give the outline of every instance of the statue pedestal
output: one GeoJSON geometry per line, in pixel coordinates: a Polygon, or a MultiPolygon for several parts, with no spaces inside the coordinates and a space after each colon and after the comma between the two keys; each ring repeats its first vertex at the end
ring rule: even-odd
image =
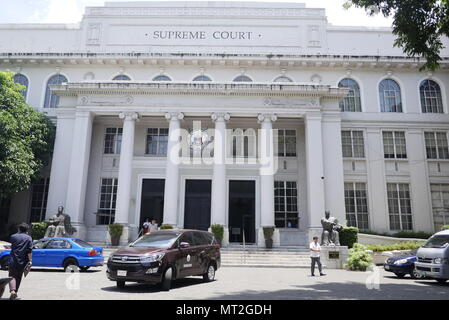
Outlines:
{"type": "Polygon", "coordinates": [[[326,266],[327,269],[343,269],[347,261],[349,255],[349,251],[347,246],[321,246],[321,263],[326,266]]]}

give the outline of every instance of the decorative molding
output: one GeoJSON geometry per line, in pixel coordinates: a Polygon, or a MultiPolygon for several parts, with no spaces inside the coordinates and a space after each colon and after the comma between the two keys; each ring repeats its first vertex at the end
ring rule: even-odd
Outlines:
{"type": "Polygon", "coordinates": [[[89,23],[87,29],[86,44],[89,45],[99,45],[100,43],[102,28],[102,24],[100,23],[89,23]]]}
{"type": "Polygon", "coordinates": [[[281,98],[265,97],[263,103],[266,106],[270,106],[289,107],[287,106],[294,107],[300,106],[303,107],[310,107],[315,108],[320,107],[320,103],[319,98],[303,99],[297,99],[281,98]]]}
{"type": "Polygon", "coordinates": [[[323,17],[325,20],[325,9],[319,9],[301,7],[300,8],[296,5],[290,7],[278,8],[236,7],[238,8],[220,7],[171,7],[96,7],[86,7],[86,17],[103,16],[109,16],[132,17],[139,16],[146,17],[187,16],[196,17],[200,16],[229,17],[278,17],[288,18],[307,17],[323,17]]]}
{"type": "Polygon", "coordinates": [[[79,97],[79,104],[84,105],[132,105],[135,99],[131,96],[106,96],[88,96],[84,95],[79,97]]]}
{"type": "Polygon", "coordinates": [[[184,114],[181,112],[169,112],[165,114],[165,117],[167,121],[179,121],[184,119],[184,114]]]}
{"type": "Polygon", "coordinates": [[[211,119],[214,121],[229,121],[230,119],[230,114],[228,113],[214,113],[211,115],[211,119]]]}
{"type": "Polygon", "coordinates": [[[124,120],[127,121],[134,121],[139,120],[139,114],[136,112],[120,112],[119,114],[119,118],[124,120]]]}
{"type": "Polygon", "coordinates": [[[257,118],[259,123],[264,122],[273,122],[277,120],[277,116],[275,114],[271,113],[266,113],[262,114],[258,114],[257,118]]]}

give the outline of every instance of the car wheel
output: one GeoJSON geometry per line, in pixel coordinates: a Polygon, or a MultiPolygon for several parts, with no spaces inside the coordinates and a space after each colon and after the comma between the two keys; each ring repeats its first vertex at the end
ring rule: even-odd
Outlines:
{"type": "Polygon", "coordinates": [[[413,270],[410,274],[411,278],[414,279],[421,279],[423,278],[421,274],[416,270],[413,270]]]}
{"type": "Polygon", "coordinates": [[[203,280],[206,282],[210,282],[214,280],[215,276],[215,269],[212,263],[210,263],[206,271],[207,272],[203,274],[203,280]]]}
{"type": "Polygon", "coordinates": [[[436,279],[439,284],[445,284],[447,280],[448,279],[436,279]]]}
{"type": "Polygon", "coordinates": [[[399,273],[395,273],[395,275],[399,278],[404,278],[405,274],[399,273]]]}
{"type": "Polygon", "coordinates": [[[123,288],[125,287],[125,283],[127,282],[124,281],[118,281],[117,280],[116,285],[118,288],[123,288]]]}
{"type": "Polygon", "coordinates": [[[68,259],[64,261],[63,267],[65,272],[69,272],[73,273],[78,271],[79,270],[78,263],[75,259],[68,259]]]}
{"type": "Polygon", "coordinates": [[[173,270],[170,266],[165,272],[161,283],[161,289],[164,291],[169,291],[171,287],[171,283],[173,278],[173,270]]]}
{"type": "Polygon", "coordinates": [[[88,270],[90,267],[88,266],[82,266],[84,267],[79,267],[80,269],[80,271],[84,272],[88,270]]]}

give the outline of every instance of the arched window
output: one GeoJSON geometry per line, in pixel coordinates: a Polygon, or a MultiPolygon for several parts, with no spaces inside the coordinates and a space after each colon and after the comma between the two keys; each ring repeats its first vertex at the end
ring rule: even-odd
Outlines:
{"type": "Polygon", "coordinates": [[[49,87],[49,85],[55,85],[64,83],[68,82],[66,77],[62,75],[58,74],[53,76],[48,80],[46,88],[45,99],[44,104],[44,108],[54,108],[58,105],[59,101],[59,97],[52,93],[49,87]]]}
{"type": "Polygon", "coordinates": [[[425,113],[444,113],[443,108],[441,92],[440,86],[436,82],[428,79],[421,82],[420,87],[420,93],[422,112],[425,113]]]}
{"type": "Polygon", "coordinates": [[[391,79],[384,79],[379,85],[379,91],[381,108],[381,112],[402,112],[401,90],[397,82],[391,79]]]}
{"type": "Polygon", "coordinates": [[[196,77],[192,80],[195,81],[213,81],[207,76],[201,75],[196,77]]]}
{"type": "Polygon", "coordinates": [[[237,76],[233,81],[234,82],[252,82],[252,79],[247,76],[243,75],[239,75],[241,76],[237,76]]]}
{"type": "Polygon", "coordinates": [[[171,81],[171,78],[165,75],[161,75],[157,76],[155,78],[154,77],[152,81],[171,81]]]}
{"type": "Polygon", "coordinates": [[[294,82],[288,77],[284,76],[280,76],[276,78],[275,77],[274,82],[294,82]]]}
{"type": "Polygon", "coordinates": [[[114,77],[113,80],[118,80],[118,81],[120,80],[125,81],[129,81],[131,80],[130,77],[129,77],[125,75],[118,75],[114,77]]]}
{"type": "Polygon", "coordinates": [[[23,97],[26,99],[27,95],[28,87],[29,83],[28,79],[25,75],[18,73],[14,75],[13,81],[18,84],[25,86],[25,87],[22,92],[23,97]]]}
{"type": "Polygon", "coordinates": [[[349,92],[347,96],[340,102],[340,107],[341,111],[357,112],[361,112],[361,106],[360,89],[358,83],[352,79],[346,78],[340,81],[338,85],[339,88],[348,88],[349,92]]]}

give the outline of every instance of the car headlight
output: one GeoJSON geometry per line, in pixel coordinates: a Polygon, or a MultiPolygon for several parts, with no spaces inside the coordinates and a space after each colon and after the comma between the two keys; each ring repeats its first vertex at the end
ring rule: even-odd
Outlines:
{"type": "Polygon", "coordinates": [[[140,262],[144,265],[149,264],[153,262],[161,260],[164,257],[165,253],[156,253],[158,254],[153,254],[148,256],[142,257],[140,258],[140,262]]]}
{"type": "Polygon", "coordinates": [[[441,258],[435,258],[433,262],[436,264],[440,264],[443,263],[443,259],[441,258]]]}
{"type": "Polygon", "coordinates": [[[406,264],[408,261],[408,259],[401,259],[394,262],[395,265],[402,264],[406,264]]]}

